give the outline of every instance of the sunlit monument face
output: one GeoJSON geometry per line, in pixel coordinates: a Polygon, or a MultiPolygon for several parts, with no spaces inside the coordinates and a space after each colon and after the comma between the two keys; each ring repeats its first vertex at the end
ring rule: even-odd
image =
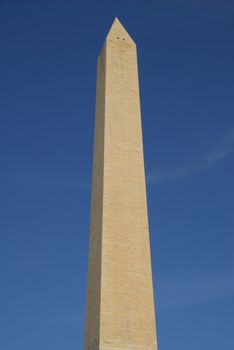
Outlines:
{"type": "Polygon", "coordinates": [[[96,109],[93,173],[89,257],[85,337],[85,350],[156,350],[157,348],[150,251],[143,153],[141,119],[139,95],[138,76],[136,45],[119,21],[115,19],[98,59],[96,109]]]}

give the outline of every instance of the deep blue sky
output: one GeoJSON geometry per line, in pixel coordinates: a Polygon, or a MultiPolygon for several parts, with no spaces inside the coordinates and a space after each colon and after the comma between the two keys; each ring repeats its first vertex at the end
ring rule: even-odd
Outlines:
{"type": "Polygon", "coordinates": [[[138,45],[144,145],[151,239],[153,274],[155,289],[159,350],[232,350],[234,341],[234,283],[233,240],[234,140],[233,95],[234,89],[234,4],[232,0],[146,0],[90,1],[60,0],[0,1],[0,83],[1,87],[0,108],[0,188],[0,237],[0,350],[82,350],[88,246],[90,191],[95,101],[96,59],[114,17],[118,16],[138,45]]]}

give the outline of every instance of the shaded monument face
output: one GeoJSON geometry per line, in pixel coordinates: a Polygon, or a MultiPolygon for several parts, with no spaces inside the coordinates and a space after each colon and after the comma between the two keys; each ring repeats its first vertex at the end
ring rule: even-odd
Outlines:
{"type": "Polygon", "coordinates": [[[115,19],[99,57],[97,71],[97,84],[93,173],[88,276],[85,339],[85,350],[156,350],[157,346],[150,252],[143,152],[141,120],[139,94],[136,45],[119,21],[115,19]]]}

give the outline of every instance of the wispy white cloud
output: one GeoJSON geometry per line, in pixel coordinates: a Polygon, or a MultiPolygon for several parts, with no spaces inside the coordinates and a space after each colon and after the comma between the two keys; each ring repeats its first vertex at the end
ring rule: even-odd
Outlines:
{"type": "Polygon", "coordinates": [[[152,173],[147,176],[147,183],[150,184],[166,182],[174,182],[182,180],[191,176],[195,174],[206,170],[229,156],[234,153],[234,128],[225,137],[221,139],[216,142],[211,150],[204,154],[204,156],[198,161],[190,164],[180,165],[176,166],[176,167],[158,170],[156,173],[152,173]]]}
{"type": "Polygon", "coordinates": [[[210,302],[229,297],[234,297],[234,270],[227,270],[225,271],[221,271],[209,273],[184,275],[176,274],[174,276],[170,276],[159,281],[156,290],[158,291],[157,296],[158,306],[162,312],[172,310],[176,308],[183,308],[210,302]]]}

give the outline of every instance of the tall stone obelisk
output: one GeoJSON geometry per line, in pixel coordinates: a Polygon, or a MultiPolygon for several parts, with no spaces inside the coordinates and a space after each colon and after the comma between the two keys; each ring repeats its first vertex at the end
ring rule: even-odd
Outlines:
{"type": "Polygon", "coordinates": [[[106,39],[98,60],[94,151],[91,214],[86,314],[85,337],[85,350],[156,350],[157,346],[149,237],[142,136],[136,45],[119,21],[116,18],[106,39]]]}

